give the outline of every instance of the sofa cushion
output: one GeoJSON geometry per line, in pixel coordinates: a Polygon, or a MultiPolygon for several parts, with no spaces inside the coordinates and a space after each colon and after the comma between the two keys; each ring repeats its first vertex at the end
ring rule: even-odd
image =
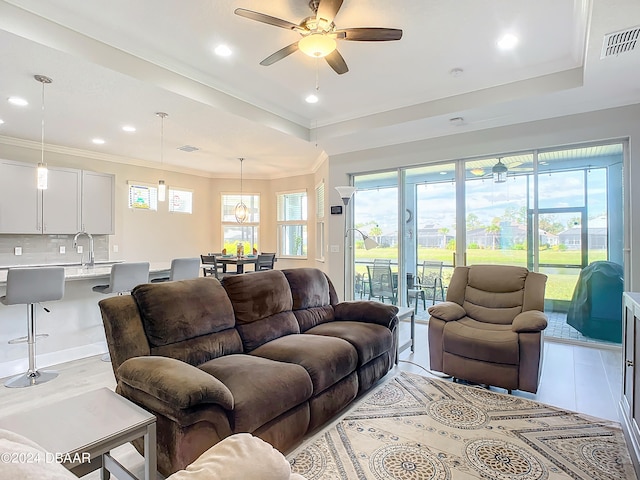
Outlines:
{"type": "Polygon", "coordinates": [[[499,325],[480,322],[467,317],[458,321],[445,323],[443,337],[443,351],[459,356],[493,363],[515,365],[519,365],[519,351],[518,334],[512,331],[510,325],[499,325]]]}
{"type": "Polygon", "coordinates": [[[251,433],[266,423],[309,399],[313,392],[313,386],[307,371],[301,365],[279,362],[251,355],[228,355],[208,361],[198,367],[204,371],[212,375],[219,380],[231,391],[234,401],[234,408],[230,415],[230,420],[234,433],[247,432],[251,433]]]}
{"type": "Polygon", "coordinates": [[[301,330],[303,332],[319,324],[334,320],[334,312],[333,307],[330,303],[330,297],[331,289],[329,281],[325,274],[320,270],[312,268],[299,268],[297,269],[288,269],[282,271],[286,278],[290,286],[293,302],[293,310],[301,330]]]}
{"type": "MultiPolygon", "coordinates": [[[[143,326],[151,347],[159,347],[206,335],[234,328],[235,322],[233,309],[224,289],[215,278],[207,277],[180,281],[143,284],[136,287],[132,292],[141,314],[143,326]]],[[[239,351],[225,351],[225,353],[239,353],[239,351]]]]}
{"type": "Polygon", "coordinates": [[[301,334],[302,335],[290,335],[268,342],[250,353],[253,355],[282,362],[287,362],[303,366],[309,375],[313,384],[313,395],[317,395],[351,373],[356,369],[358,358],[356,351],[350,344],[342,339],[301,334]]]}
{"type": "Polygon", "coordinates": [[[292,299],[289,285],[283,273],[278,270],[269,270],[243,275],[228,276],[222,280],[222,284],[231,302],[235,314],[236,326],[243,343],[245,351],[249,352],[263,344],[277,338],[294,333],[300,333],[299,326],[292,312],[292,299]]]}
{"type": "Polygon", "coordinates": [[[392,347],[393,339],[391,331],[386,327],[372,323],[368,323],[348,321],[335,321],[319,325],[307,331],[305,334],[334,337],[343,339],[350,343],[355,349],[358,355],[358,359],[357,366],[359,367],[367,363],[373,359],[389,351],[392,347]]]}

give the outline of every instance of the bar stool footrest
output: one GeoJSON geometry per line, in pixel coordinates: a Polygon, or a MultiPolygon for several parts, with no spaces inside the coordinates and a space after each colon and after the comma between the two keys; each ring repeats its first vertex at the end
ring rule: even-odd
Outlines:
{"type": "MultiPolygon", "coordinates": [[[[25,336],[21,337],[10,340],[6,343],[11,344],[27,343],[29,337],[25,336]]],[[[46,338],[50,335],[45,333],[46,334],[36,334],[35,337],[36,342],[39,339],[46,338]]]]}

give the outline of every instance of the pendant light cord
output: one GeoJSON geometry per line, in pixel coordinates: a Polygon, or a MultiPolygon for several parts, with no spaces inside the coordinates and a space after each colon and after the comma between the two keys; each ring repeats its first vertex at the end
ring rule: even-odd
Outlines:
{"type": "Polygon", "coordinates": [[[45,164],[44,163],[44,149],[45,127],[45,82],[42,82],[41,106],[41,116],[42,114],[41,123],[41,163],[45,164]]]}

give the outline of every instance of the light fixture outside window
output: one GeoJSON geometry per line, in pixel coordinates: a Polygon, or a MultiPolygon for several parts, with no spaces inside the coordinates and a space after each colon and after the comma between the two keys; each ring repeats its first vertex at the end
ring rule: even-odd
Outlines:
{"type": "Polygon", "coordinates": [[[299,40],[298,47],[301,51],[307,55],[315,58],[319,58],[327,56],[335,50],[337,45],[335,39],[324,34],[320,33],[312,33],[299,40]]]}
{"type": "MultiPolygon", "coordinates": [[[[160,149],[161,153],[160,157],[161,163],[161,167],[163,164],[163,158],[164,136],[164,119],[169,115],[164,112],[156,112],[156,115],[161,118],[161,144],[160,149]]],[[[164,180],[160,179],[158,182],[158,201],[164,202],[166,199],[166,186],[164,180]]]]}
{"type": "Polygon", "coordinates": [[[499,158],[498,163],[493,166],[492,170],[493,178],[495,183],[502,183],[506,182],[508,167],[501,162],[501,158],[499,158]]]}
{"type": "Polygon", "coordinates": [[[240,201],[235,207],[235,218],[238,223],[243,223],[248,220],[249,212],[247,206],[243,202],[243,164],[244,158],[239,158],[241,164],[240,173],[240,201]]]}
{"type": "Polygon", "coordinates": [[[47,166],[44,160],[44,146],[45,124],[45,84],[49,84],[52,83],[52,79],[43,75],[34,75],[35,80],[42,84],[42,108],[41,131],[41,160],[37,165],[37,189],[44,190],[48,188],[48,171],[47,166]]]}

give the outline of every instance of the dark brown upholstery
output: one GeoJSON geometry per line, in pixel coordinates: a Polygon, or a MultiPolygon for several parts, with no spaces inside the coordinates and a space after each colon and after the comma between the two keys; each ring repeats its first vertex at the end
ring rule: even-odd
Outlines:
{"type": "MultiPolygon", "coordinates": [[[[157,416],[158,470],[166,476],[192,462],[209,447],[233,433],[250,432],[284,451],[294,446],[308,433],[323,425],[353,401],[357,394],[370,388],[391,369],[397,348],[397,307],[369,302],[339,303],[333,285],[324,273],[315,269],[282,270],[271,270],[226,277],[221,282],[211,277],[172,282],[139,285],[130,295],[106,298],[99,303],[117,384],[116,391],[157,416]]],[[[142,443],[134,440],[134,444],[140,451],[142,443]]]]}
{"type": "Polygon", "coordinates": [[[491,265],[476,265],[468,267],[456,267],[447,292],[446,301],[430,307],[429,336],[430,365],[432,370],[443,372],[458,378],[477,383],[498,386],[509,390],[518,389],[536,393],[538,385],[542,352],[542,332],[547,326],[546,317],[543,313],[546,276],[538,273],[530,272],[524,267],[491,265]]]}

